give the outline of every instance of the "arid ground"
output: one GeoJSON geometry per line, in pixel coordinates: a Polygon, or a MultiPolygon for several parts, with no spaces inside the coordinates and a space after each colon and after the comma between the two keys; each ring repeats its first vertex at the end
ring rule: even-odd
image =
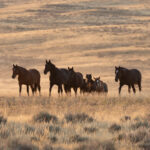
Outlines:
{"type": "Polygon", "coordinates": [[[149,143],[150,132],[149,112],[150,102],[149,95],[150,81],[150,0],[128,0],[124,1],[120,0],[46,0],[0,0],[0,96],[0,113],[4,118],[0,118],[0,143],[0,149],[24,149],[20,146],[28,146],[28,149],[42,149],[46,150],[53,149],[66,149],[89,150],[93,149],[97,150],[102,149],[111,150],[116,149],[120,150],[141,149],[149,150],[149,143]],[[65,68],[74,66],[75,70],[82,72],[84,76],[88,73],[92,73],[94,77],[100,76],[102,80],[108,84],[109,92],[107,97],[96,95],[74,96],[74,92],[71,97],[65,96],[65,93],[62,98],[57,96],[57,88],[55,87],[52,93],[52,98],[48,98],[49,80],[49,75],[44,75],[43,72],[46,59],[50,59],[56,66],[65,68]],[[40,71],[41,75],[42,97],[26,97],[26,88],[23,87],[22,97],[18,97],[18,84],[17,79],[12,79],[12,64],[18,64],[28,69],[35,68],[40,71]],[[127,86],[123,87],[121,97],[118,96],[118,83],[115,82],[114,68],[118,65],[129,68],[138,68],[142,73],[142,93],[137,92],[137,95],[127,93],[127,86]],[[46,123],[44,118],[40,123],[36,117],[39,112],[45,112],[42,117],[46,115],[49,119],[46,123]]]}

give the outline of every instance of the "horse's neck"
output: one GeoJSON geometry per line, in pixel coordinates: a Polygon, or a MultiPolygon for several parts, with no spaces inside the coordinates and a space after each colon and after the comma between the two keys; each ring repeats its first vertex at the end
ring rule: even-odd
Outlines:
{"type": "Polygon", "coordinates": [[[18,78],[22,78],[23,77],[30,72],[24,68],[19,68],[19,73],[18,78]]]}
{"type": "Polygon", "coordinates": [[[50,72],[50,76],[56,76],[57,73],[59,69],[55,67],[51,70],[49,70],[50,72]]]}
{"type": "Polygon", "coordinates": [[[88,81],[91,83],[95,82],[91,79],[88,81]]]}

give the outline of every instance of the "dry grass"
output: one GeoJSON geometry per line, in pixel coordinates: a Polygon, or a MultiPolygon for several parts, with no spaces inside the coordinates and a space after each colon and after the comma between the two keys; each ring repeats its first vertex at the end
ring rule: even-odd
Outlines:
{"type": "Polygon", "coordinates": [[[59,149],[70,150],[81,150],[94,148],[95,149],[117,150],[130,149],[141,149],[144,147],[148,147],[148,140],[150,133],[149,110],[150,103],[149,98],[143,97],[110,97],[98,96],[94,95],[92,96],[73,97],[45,98],[47,97],[36,97],[4,98],[0,99],[0,108],[2,116],[7,119],[6,123],[0,125],[0,140],[3,141],[2,149],[6,149],[6,147],[13,149],[13,145],[15,148],[26,147],[44,150],[50,148],[55,150],[59,149]],[[131,119],[122,121],[122,118],[126,118],[130,116],[131,119]],[[15,139],[15,146],[12,144],[15,139]],[[10,144],[7,143],[10,141],[10,144]]]}
{"type": "Polygon", "coordinates": [[[150,120],[149,111],[150,103],[149,94],[150,82],[149,78],[150,74],[150,43],[149,45],[150,37],[150,26],[149,22],[150,18],[150,4],[149,0],[145,0],[141,1],[137,0],[128,0],[124,1],[120,0],[60,0],[10,0],[1,0],[0,5],[0,97],[0,143],[1,141],[0,149],[4,150],[8,149],[13,150],[19,149],[34,150],[89,150],[93,149],[98,150],[124,150],[128,149],[137,150],[141,149],[148,150],[150,147],[149,135],[150,129],[150,120]],[[53,97],[48,98],[49,78],[43,74],[45,59],[50,59],[59,67],[63,67],[74,66],[76,71],[81,71],[85,77],[85,73],[92,73],[93,76],[100,76],[108,85],[109,92],[107,97],[98,95],[87,95],[74,97],[73,93],[71,98],[64,95],[61,97],[57,97],[56,86],[52,92],[53,97]],[[41,74],[42,97],[26,97],[26,92],[24,86],[22,96],[18,98],[18,84],[16,80],[11,80],[12,68],[12,64],[17,64],[29,68],[37,68],[41,74]],[[118,97],[118,84],[114,80],[114,66],[120,65],[129,68],[138,68],[142,73],[142,93],[132,94],[128,95],[126,86],[123,88],[121,97],[118,97]]]}

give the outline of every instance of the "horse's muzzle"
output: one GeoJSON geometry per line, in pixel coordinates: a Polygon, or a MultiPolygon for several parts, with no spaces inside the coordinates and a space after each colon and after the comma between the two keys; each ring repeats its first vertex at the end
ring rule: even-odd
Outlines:
{"type": "Polygon", "coordinates": [[[118,78],[115,78],[115,81],[118,82],[118,78]]]}
{"type": "Polygon", "coordinates": [[[47,73],[44,69],[44,73],[46,76],[47,73]]]}
{"type": "Polygon", "coordinates": [[[15,77],[13,74],[12,76],[13,80],[15,77]]]}

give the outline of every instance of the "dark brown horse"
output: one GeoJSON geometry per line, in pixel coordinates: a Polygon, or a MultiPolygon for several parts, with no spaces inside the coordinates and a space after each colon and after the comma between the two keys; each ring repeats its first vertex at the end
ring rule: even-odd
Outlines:
{"type": "Polygon", "coordinates": [[[96,90],[96,92],[101,93],[108,93],[108,87],[106,83],[100,80],[100,77],[96,77],[98,78],[94,78],[95,82],[96,90]]]}
{"type": "Polygon", "coordinates": [[[81,88],[80,87],[81,93],[83,93],[83,94],[88,92],[88,85],[86,79],[83,79],[83,84],[81,88]]]}
{"type": "Polygon", "coordinates": [[[136,91],[134,85],[137,84],[138,84],[139,90],[140,92],[141,90],[141,84],[142,76],[139,70],[135,69],[128,69],[118,66],[120,67],[115,67],[115,80],[117,83],[119,79],[120,83],[119,90],[119,94],[120,94],[122,86],[124,85],[128,85],[128,90],[129,94],[130,92],[131,86],[132,88],[134,93],[136,93],[136,91]]]}
{"type": "Polygon", "coordinates": [[[46,60],[45,68],[44,70],[44,74],[48,74],[46,73],[50,72],[50,76],[49,78],[50,82],[49,95],[50,97],[51,95],[52,87],[55,85],[59,86],[58,87],[58,92],[59,94],[63,92],[62,85],[67,85],[69,80],[69,71],[67,69],[57,68],[50,60],[48,61],[46,60]]]}
{"type": "Polygon", "coordinates": [[[22,85],[26,85],[27,87],[27,93],[29,97],[29,86],[31,87],[32,91],[33,95],[35,91],[36,92],[37,88],[38,88],[39,92],[40,95],[41,86],[40,88],[40,74],[38,70],[34,69],[32,69],[28,70],[24,68],[17,65],[14,65],[13,63],[13,70],[12,68],[13,72],[12,77],[13,79],[18,75],[19,92],[19,95],[21,95],[22,85]]]}
{"type": "Polygon", "coordinates": [[[90,92],[95,92],[96,90],[96,86],[94,80],[92,79],[92,75],[90,74],[86,74],[86,78],[87,86],[87,91],[90,92]]]}
{"type": "Polygon", "coordinates": [[[81,91],[84,80],[83,82],[83,75],[79,72],[75,72],[73,67],[71,68],[68,67],[68,69],[70,74],[69,78],[70,76],[69,80],[70,84],[70,88],[73,88],[76,96],[77,95],[77,91],[79,87],[80,89],[80,93],[81,91]]]}

